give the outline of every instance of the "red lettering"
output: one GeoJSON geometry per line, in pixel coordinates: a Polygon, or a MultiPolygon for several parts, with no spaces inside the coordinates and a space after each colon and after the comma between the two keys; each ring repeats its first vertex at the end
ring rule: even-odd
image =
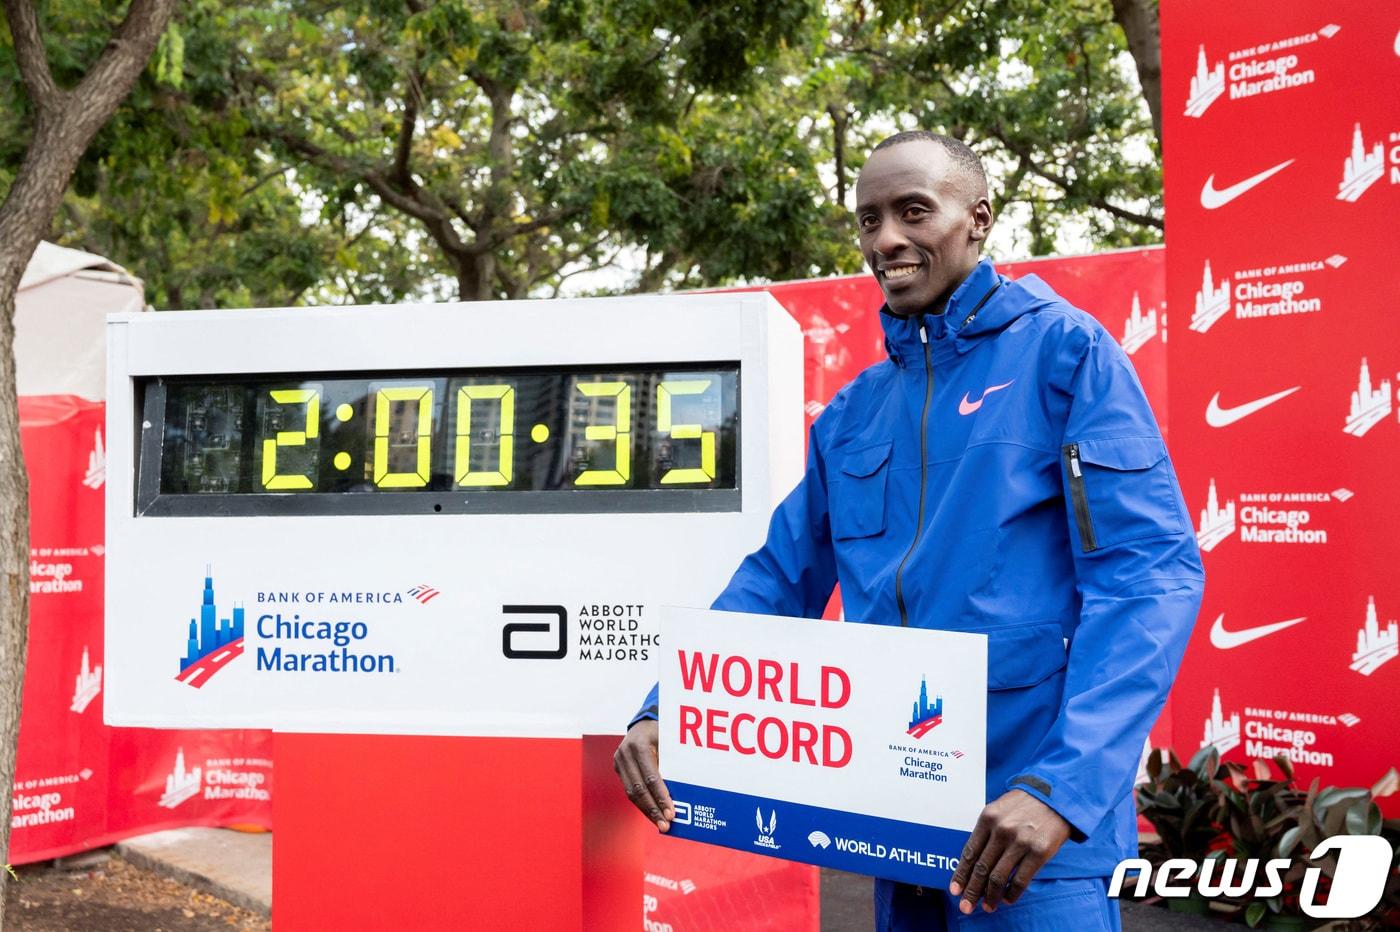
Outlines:
{"type": "Polygon", "coordinates": [[[816,700],[812,699],[805,699],[799,696],[799,664],[793,661],[790,665],[790,687],[791,703],[799,705],[812,706],[816,706],[816,700]]]}
{"type": "Polygon", "coordinates": [[[818,764],[814,750],[818,739],[818,729],[810,723],[802,721],[798,721],[793,723],[792,752],[794,762],[801,762],[801,752],[805,749],[808,762],[814,765],[818,764]]]}
{"type": "Polygon", "coordinates": [[[767,690],[771,688],[773,700],[779,702],[783,701],[779,687],[782,676],[780,663],[766,659],[759,659],[758,666],[757,698],[763,701],[767,690]]]}
{"type": "Polygon", "coordinates": [[[722,721],[729,717],[728,711],[709,710],[706,722],[706,737],[705,746],[709,748],[726,751],[730,749],[728,745],[721,743],[726,736],[728,725],[722,721]]]}
{"type": "Polygon", "coordinates": [[[756,720],[752,714],[742,713],[735,716],[731,725],[730,732],[733,749],[741,754],[750,755],[756,753],[753,745],[746,747],[740,743],[739,729],[742,724],[751,724],[756,720]]]}
{"type": "Polygon", "coordinates": [[[699,726],[701,718],[700,710],[694,706],[682,705],[680,709],[680,733],[679,740],[682,745],[691,743],[697,746],[702,746],[699,734],[699,726]],[[687,733],[692,736],[692,740],[687,742],[687,733]]]}
{"type": "Polygon", "coordinates": [[[747,694],[752,687],[753,671],[747,659],[739,656],[732,656],[723,663],[723,684],[725,688],[732,696],[741,697],[747,694]],[[742,687],[734,686],[732,672],[737,665],[743,673],[742,687]]]}
{"type": "Polygon", "coordinates": [[[851,686],[849,678],[845,671],[839,668],[824,666],[820,669],[822,673],[822,698],[821,703],[823,707],[833,709],[842,707],[850,700],[851,686]],[[839,699],[833,698],[832,680],[834,676],[841,686],[841,691],[839,699]]]}
{"type": "Polygon", "coordinates": [[[780,759],[786,755],[788,743],[788,736],[787,731],[782,720],[774,717],[766,717],[759,722],[757,733],[759,750],[765,756],[771,759],[780,759]],[[779,739],[779,743],[776,748],[770,748],[764,736],[770,731],[768,725],[775,725],[779,739]]]}
{"type": "Polygon", "coordinates": [[[708,667],[702,666],[703,661],[700,654],[694,653],[689,655],[683,650],[679,650],[678,655],[681,668],[682,683],[685,689],[690,690],[695,689],[695,682],[699,680],[701,690],[708,693],[713,690],[717,658],[715,654],[708,654],[708,667]]]}
{"type": "Polygon", "coordinates": [[[846,766],[851,760],[853,748],[850,736],[844,729],[834,725],[825,727],[823,731],[823,741],[822,766],[837,768],[846,766]],[[833,758],[832,743],[832,737],[839,737],[843,746],[842,755],[838,758],[833,758]]]}

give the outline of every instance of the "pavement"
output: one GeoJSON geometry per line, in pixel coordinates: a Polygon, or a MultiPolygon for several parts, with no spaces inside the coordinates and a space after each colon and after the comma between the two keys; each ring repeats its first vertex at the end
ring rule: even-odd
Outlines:
{"type": "Polygon", "coordinates": [[[135,837],[117,844],[117,852],[129,862],[264,916],[270,916],[272,903],[272,836],[270,832],[250,833],[226,829],[197,827],[168,830],[135,837]]]}
{"type": "MultiPolygon", "coordinates": [[[[159,832],[129,839],[116,845],[120,855],[130,862],[265,916],[271,916],[272,886],[272,833],[248,833],[216,828],[186,828],[159,832]]],[[[873,932],[872,879],[862,876],[822,868],[820,894],[822,932],[873,932]]],[[[1188,916],[1134,903],[1122,904],[1124,932],[1172,932],[1219,929],[1219,920],[1188,916]]]]}

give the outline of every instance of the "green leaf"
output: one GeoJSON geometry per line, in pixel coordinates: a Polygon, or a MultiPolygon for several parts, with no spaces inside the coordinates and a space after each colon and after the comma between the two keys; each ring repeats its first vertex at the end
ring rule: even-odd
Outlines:
{"type": "Polygon", "coordinates": [[[1302,830],[1300,826],[1294,826],[1286,831],[1280,839],[1278,846],[1278,855],[1283,858],[1288,858],[1296,845],[1302,830]]]}
{"type": "Polygon", "coordinates": [[[1262,902],[1256,901],[1249,904],[1246,910],[1245,916],[1247,925],[1252,928],[1257,927],[1264,917],[1267,911],[1267,906],[1262,902]]]}

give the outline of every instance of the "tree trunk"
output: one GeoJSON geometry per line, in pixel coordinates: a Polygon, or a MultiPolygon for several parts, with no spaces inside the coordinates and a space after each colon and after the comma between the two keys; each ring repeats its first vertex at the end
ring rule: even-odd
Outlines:
{"type": "MultiPolygon", "coordinates": [[[[24,86],[35,114],[34,130],[19,171],[0,208],[0,574],[0,760],[0,849],[8,853],[12,810],[12,792],[27,642],[29,588],[28,485],[20,442],[13,338],[15,298],[24,269],[58,209],[72,173],[89,143],[127,94],[150,57],[173,12],[176,0],[133,0],[124,19],[102,53],[75,89],[64,89],[55,84],[47,62],[34,5],[28,0],[4,0],[4,9],[24,86]]],[[[3,928],[6,872],[0,870],[0,924],[3,928]]]]}
{"type": "Polygon", "coordinates": [[[1115,19],[1124,29],[1129,49],[1135,61],[1143,96],[1148,105],[1159,150],[1162,142],[1161,115],[1161,59],[1158,0],[1111,0],[1115,19]]]}

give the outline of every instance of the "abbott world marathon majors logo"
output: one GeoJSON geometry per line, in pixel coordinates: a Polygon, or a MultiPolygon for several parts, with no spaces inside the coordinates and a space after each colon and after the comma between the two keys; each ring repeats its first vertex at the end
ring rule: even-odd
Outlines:
{"type": "Polygon", "coordinates": [[[1204,44],[1198,46],[1196,68],[1190,79],[1184,111],[1186,117],[1201,118],[1219,98],[1227,94],[1229,100],[1246,99],[1312,84],[1317,80],[1316,69],[1312,65],[1309,46],[1322,40],[1334,38],[1341,30],[1340,26],[1330,23],[1315,31],[1268,41],[1260,44],[1229,51],[1223,59],[1211,59],[1204,44]]]}
{"type": "Polygon", "coordinates": [[[1209,552],[1237,533],[1241,541],[1253,544],[1302,545],[1319,545],[1328,543],[1329,533],[1324,524],[1329,509],[1354,497],[1352,490],[1340,488],[1329,491],[1253,491],[1240,493],[1234,497],[1222,498],[1214,478],[1209,483],[1206,505],[1199,513],[1196,538],[1202,551],[1209,552]]]}
{"type": "Polygon", "coordinates": [[[180,659],[176,680],[197,689],[244,654],[248,638],[254,638],[254,671],[273,673],[385,674],[399,672],[396,654],[373,650],[373,625],[347,606],[403,604],[407,601],[426,606],[440,591],[424,583],[405,591],[341,590],[258,590],[254,596],[258,610],[250,625],[246,606],[235,603],[228,617],[219,618],[211,569],[206,571],[198,617],[189,619],[184,653],[180,659]]]}
{"type": "Polygon", "coordinates": [[[558,604],[508,604],[501,607],[506,620],[502,627],[502,654],[510,660],[563,660],[572,656],[583,662],[610,664],[650,662],[653,649],[659,646],[659,638],[643,604],[611,601],[585,601],[572,615],[568,607],[558,604]]]}
{"type": "Polygon", "coordinates": [[[1202,283],[1195,295],[1194,308],[1188,326],[1191,331],[1204,334],[1228,314],[1239,320],[1256,320],[1321,312],[1324,307],[1322,298],[1314,294],[1324,273],[1339,268],[1347,262],[1347,256],[1335,254],[1322,258],[1221,272],[1218,279],[1209,259],[1204,262],[1202,283]]]}

